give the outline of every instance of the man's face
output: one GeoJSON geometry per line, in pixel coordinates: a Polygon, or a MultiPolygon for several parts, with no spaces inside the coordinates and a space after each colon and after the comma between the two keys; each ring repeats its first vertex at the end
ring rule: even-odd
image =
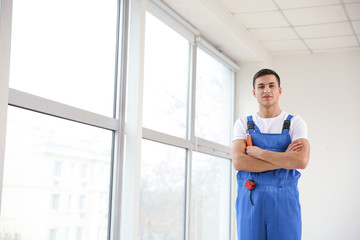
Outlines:
{"type": "Polygon", "coordinates": [[[276,104],[278,104],[279,98],[282,92],[282,90],[279,86],[277,80],[275,76],[271,74],[267,75],[265,75],[260,77],[256,79],[255,84],[255,89],[253,90],[253,94],[257,99],[260,105],[265,106],[263,107],[270,106],[276,104]]]}

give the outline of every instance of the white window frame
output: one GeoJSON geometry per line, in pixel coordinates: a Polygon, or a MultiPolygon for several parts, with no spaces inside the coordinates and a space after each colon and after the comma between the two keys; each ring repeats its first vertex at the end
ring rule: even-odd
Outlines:
{"type": "MultiPolygon", "coordinates": [[[[2,196],[2,191],[4,171],[5,144],[6,134],[7,118],[8,96],[9,81],[10,61],[11,32],[12,16],[12,0],[1,0],[0,3],[0,196],[2,196]]],[[[1,213],[1,197],[0,199],[0,215],[1,213]]]]}

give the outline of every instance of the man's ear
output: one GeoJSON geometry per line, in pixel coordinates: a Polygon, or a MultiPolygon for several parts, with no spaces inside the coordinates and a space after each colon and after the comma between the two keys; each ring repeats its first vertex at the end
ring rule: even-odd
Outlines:
{"type": "Polygon", "coordinates": [[[256,99],[256,94],[255,89],[251,90],[253,91],[253,95],[256,99]]]}
{"type": "Polygon", "coordinates": [[[279,87],[279,92],[280,96],[282,93],[282,89],[283,88],[279,87]]]}

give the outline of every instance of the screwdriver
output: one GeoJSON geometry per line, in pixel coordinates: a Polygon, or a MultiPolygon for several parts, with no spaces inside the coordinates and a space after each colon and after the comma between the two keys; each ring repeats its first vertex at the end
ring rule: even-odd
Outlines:
{"type": "Polygon", "coordinates": [[[247,131],[247,136],[246,140],[247,146],[253,146],[252,139],[251,140],[251,136],[247,131]]]}

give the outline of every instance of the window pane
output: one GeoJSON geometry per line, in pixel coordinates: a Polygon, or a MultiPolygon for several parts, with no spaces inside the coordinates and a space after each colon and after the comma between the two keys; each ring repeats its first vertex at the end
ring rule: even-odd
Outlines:
{"type": "Polygon", "coordinates": [[[70,0],[57,1],[37,0],[30,1],[24,0],[14,0],[13,8],[10,83],[10,87],[16,89],[63,103],[109,116],[113,116],[113,106],[116,28],[117,0],[100,1],[70,0]]]}
{"type": "Polygon", "coordinates": [[[186,137],[187,125],[187,99],[188,77],[189,53],[189,42],[184,38],[152,15],[147,12],[146,19],[145,54],[144,87],[143,112],[143,126],[158,131],[181,137],[186,137]]]}
{"type": "Polygon", "coordinates": [[[1,231],[11,234],[18,234],[22,240],[39,239],[37,240],[59,239],[106,239],[106,230],[108,226],[108,220],[110,169],[112,138],[112,132],[107,130],[97,128],[13,107],[8,107],[8,119],[2,204],[0,220],[1,231]],[[104,229],[104,234],[100,238],[96,238],[98,228],[104,229]],[[83,178],[83,166],[86,166],[87,178],[83,178]]]}
{"type": "Polygon", "coordinates": [[[216,157],[196,152],[193,152],[192,171],[191,213],[191,239],[202,240],[209,240],[230,239],[230,213],[231,165],[230,160],[216,157]]]}
{"type": "Polygon", "coordinates": [[[142,141],[142,148],[140,196],[140,230],[139,239],[144,240],[162,239],[171,240],[178,240],[184,238],[184,224],[185,202],[185,166],[186,150],[146,140],[142,141]]]}
{"type": "Polygon", "coordinates": [[[211,56],[206,53],[198,47],[197,58],[197,72],[196,95],[195,135],[199,137],[225,145],[230,145],[233,106],[232,101],[232,96],[234,77],[234,72],[211,56]]]}

